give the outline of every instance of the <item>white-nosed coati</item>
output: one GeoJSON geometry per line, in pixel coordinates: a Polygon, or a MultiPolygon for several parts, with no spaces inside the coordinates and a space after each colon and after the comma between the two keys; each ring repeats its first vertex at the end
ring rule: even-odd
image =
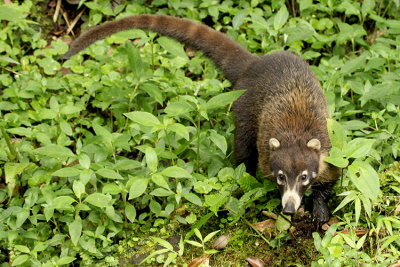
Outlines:
{"type": "Polygon", "coordinates": [[[204,53],[208,57],[222,70],[225,77],[231,81],[235,89],[248,89],[234,104],[235,134],[234,153],[237,164],[245,163],[248,172],[254,175],[258,165],[264,175],[268,177],[272,174],[281,192],[283,211],[290,214],[295,213],[307,188],[313,187],[313,218],[317,226],[329,220],[329,212],[326,204],[333,185],[339,175],[339,170],[322,159],[327,155],[331,146],[328,134],[326,120],[328,116],[326,100],[320,85],[307,63],[297,56],[288,52],[279,52],[259,57],[251,54],[225,35],[209,27],[189,20],[160,15],[135,15],[93,27],[74,41],[65,57],[69,58],[89,45],[114,33],[134,28],[154,31],[159,34],[168,36],[204,53]]]}

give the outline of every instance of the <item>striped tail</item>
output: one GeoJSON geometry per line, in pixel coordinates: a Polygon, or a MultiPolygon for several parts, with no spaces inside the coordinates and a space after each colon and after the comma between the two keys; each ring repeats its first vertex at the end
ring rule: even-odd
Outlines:
{"type": "Polygon", "coordinates": [[[251,53],[244,49],[237,43],[224,34],[217,31],[205,25],[185,19],[162,15],[135,15],[93,27],[73,41],[68,52],[64,56],[64,58],[69,58],[96,41],[103,39],[111,34],[135,28],[153,31],[161,35],[167,36],[177,40],[197,50],[201,51],[215,63],[223,72],[225,77],[234,84],[243,70],[248,65],[254,57],[251,53]]]}

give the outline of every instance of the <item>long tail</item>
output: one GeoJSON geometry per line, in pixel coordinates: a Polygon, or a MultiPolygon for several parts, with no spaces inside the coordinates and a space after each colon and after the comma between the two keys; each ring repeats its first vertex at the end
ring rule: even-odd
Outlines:
{"type": "Polygon", "coordinates": [[[173,38],[193,48],[201,51],[215,63],[223,72],[226,78],[233,83],[237,80],[239,75],[255,56],[243,48],[237,43],[224,34],[217,31],[209,27],[189,20],[162,15],[135,15],[93,27],[73,41],[68,52],[63,57],[68,58],[85,48],[96,41],[104,38],[114,33],[131,29],[136,28],[153,31],[159,34],[173,38]]]}

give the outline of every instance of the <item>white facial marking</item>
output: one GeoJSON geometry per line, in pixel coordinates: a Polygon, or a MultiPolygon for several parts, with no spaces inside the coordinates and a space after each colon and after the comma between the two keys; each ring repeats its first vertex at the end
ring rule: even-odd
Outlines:
{"type": "Polygon", "coordinates": [[[296,212],[301,203],[301,198],[298,193],[299,192],[296,192],[295,188],[288,188],[284,193],[282,197],[282,204],[283,208],[285,208],[287,203],[289,202],[289,201],[294,203],[295,208],[296,212]]]}
{"type": "Polygon", "coordinates": [[[312,177],[315,178],[317,177],[317,173],[316,172],[312,172],[312,177]]]}
{"type": "Polygon", "coordinates": [[[310,181],[308,175],[308,171],[306,170],[304,170],[301,175],[302,177],[302,175],[306,175],[307,177],[307,179],[306,180],[302,180],[301,176],[300,178],[301,179],[300,181],[304,186],[308,185],[310,181]]]}

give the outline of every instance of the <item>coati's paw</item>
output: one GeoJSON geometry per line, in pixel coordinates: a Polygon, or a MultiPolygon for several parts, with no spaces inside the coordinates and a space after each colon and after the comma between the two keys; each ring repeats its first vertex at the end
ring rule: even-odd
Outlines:
{"type": "Polygon", "coordinates": [[[324,203],[320,203],[317,205],[314,204],[313,209],[313,223],[315,228],[318,229],[325,223],[328,221],[329,221],[330,215],[327,205],[324,203]]]}

